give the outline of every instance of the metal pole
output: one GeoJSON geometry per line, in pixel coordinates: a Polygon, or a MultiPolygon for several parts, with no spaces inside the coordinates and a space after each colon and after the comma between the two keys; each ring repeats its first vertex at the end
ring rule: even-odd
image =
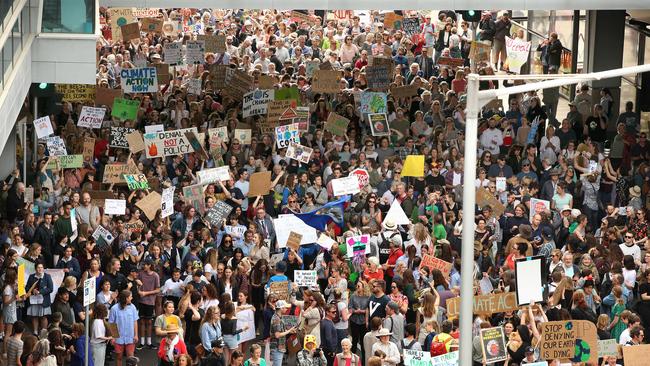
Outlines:
{"type": "MultiPolygon", "coordinates": [[[[33,157],[32,162],[36,162],[38,158],[38,152],[37,154],[38,146],[38,139],[36,134],[36,130],[37,129],[33,128],[33,146],[32,155],[33,157]]],[[[38,113],[38,98],[36,95],[33,100],[33,116],[34,120],[38,118],[39,118],[38,113]]]]}
{"type": "Polygon", "coordinates": [[[473,300],[474,246],[475,196],[476,192],[474,182],[476,175],[477,153],[477,142],[478,114],[480,110],[479,97],[479,80],[477,74],[469,74],[468,79],[467,94],[466,125],[464,155],[463,207],[462,246],[461,267],[461,283],[460,328],[459,360],[461,365],[472,365],[472,346],[473,300]]]}
{"type": "Polygon", "coordinates": [[[85,308],[85,353],[84,351],[85,357],[84,366],[88,366],[89,364],[89,336],[90,332],[89,327],[89,317],[90,319],[89,310],[89,305],[86,305],[85,308]]]}
{"type": "Polygon", "coordinates": [[[23,121],[22,126],[22,138],[21,140],[23,152],[23,173],[22,175],[24,183],[27,184],[27,161],[28,157],[27,150],[27,121],[26,117],[23,121]]]}

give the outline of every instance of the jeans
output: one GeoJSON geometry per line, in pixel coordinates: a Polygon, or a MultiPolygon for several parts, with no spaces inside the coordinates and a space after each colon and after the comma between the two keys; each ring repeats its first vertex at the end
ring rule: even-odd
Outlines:
{"type": "Polygon", "coordinates": [[[272,366],[282,366],[283,358],[285,354],[284,353],[274,349],[275,350],[271,350],[271,354],[272,366]]]}
{"type": "Polygon", "coordinates": [[[93,362],[95,366],[104,366],[105,362],[106,352],[107,343],[91,343],[92,354],[93,362]]]}

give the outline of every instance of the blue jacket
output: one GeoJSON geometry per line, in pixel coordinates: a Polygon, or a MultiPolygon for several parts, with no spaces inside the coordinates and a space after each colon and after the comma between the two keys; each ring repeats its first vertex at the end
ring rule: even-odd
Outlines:
{"type": "MultiPolygon", "coordinates": [[[[53,291],[53,282],[50,274],[44,273],[43,277],[40,282],[37,288],[40,294],[43,295],[43,300],[42,307],[47,308],[51,306],[51,300],[50,295],[53,291]]],[[[29,277],[25,287],[25,291],[29,291],[33,284],[39,280],[38,279],[35,274],[31,274],[29,277]]]]}
{"type": "Polygon", "coordinates": [[[81,275],[81,270],[80,265],[78,261],[75,257],[71,257],[69,261],[65,262],[63,258],[59,259],[58,264],[57,262],[56,268],[61,269],[69,269],[69,271],[66,275],[65,277],[70,276],[74,276],[77,280],[78,281],[80,279],[81,275]]]}
{"type": "MultiPolygon", "coordinates": [[[[85,334],[75,340],[74,345],[75,352],[71,354],[71,358],[70,363],[71,366],[83,366],[85,363],[85,351],[86,353],[85,344],[85,334]]],[[[88,366],[94,366],[92,355],[92,351],[89,349],[88,360],[88,366]]]]}

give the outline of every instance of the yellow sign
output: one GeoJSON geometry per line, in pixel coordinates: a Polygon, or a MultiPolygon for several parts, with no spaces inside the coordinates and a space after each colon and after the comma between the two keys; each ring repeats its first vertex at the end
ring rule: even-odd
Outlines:
{"type": "Polygon", "coordinates": [[[90,102],[94,104],[95,98],[95,85],[89,84],[56,84],[56,89],[58,94],[63,94],[62,100],[68,102],[82,102],[80,103],[90,102]]]}
{"type": "Polygon", "coordinates": [[[25,285],[26,284],[25,277],[25,265],[21,263],[18,267],[17,272],[17,280],[18,292],[18,296],[22,296],[26,294],[25,285]]]}
{"type": "Polygon", "coordinates": [[[424,177],[424,165],[425,159],[424,155],[408,155],[404,163],[402,170],[402,177],[424,177]]]}

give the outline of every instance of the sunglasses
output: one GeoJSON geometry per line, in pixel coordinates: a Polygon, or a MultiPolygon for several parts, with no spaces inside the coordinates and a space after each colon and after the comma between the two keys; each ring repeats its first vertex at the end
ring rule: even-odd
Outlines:
{"type": "Polygon", "coordinates": [[[628,235],[624,236],[629,239],[633,239],[633,236],[626,236],[628,235]]]}

